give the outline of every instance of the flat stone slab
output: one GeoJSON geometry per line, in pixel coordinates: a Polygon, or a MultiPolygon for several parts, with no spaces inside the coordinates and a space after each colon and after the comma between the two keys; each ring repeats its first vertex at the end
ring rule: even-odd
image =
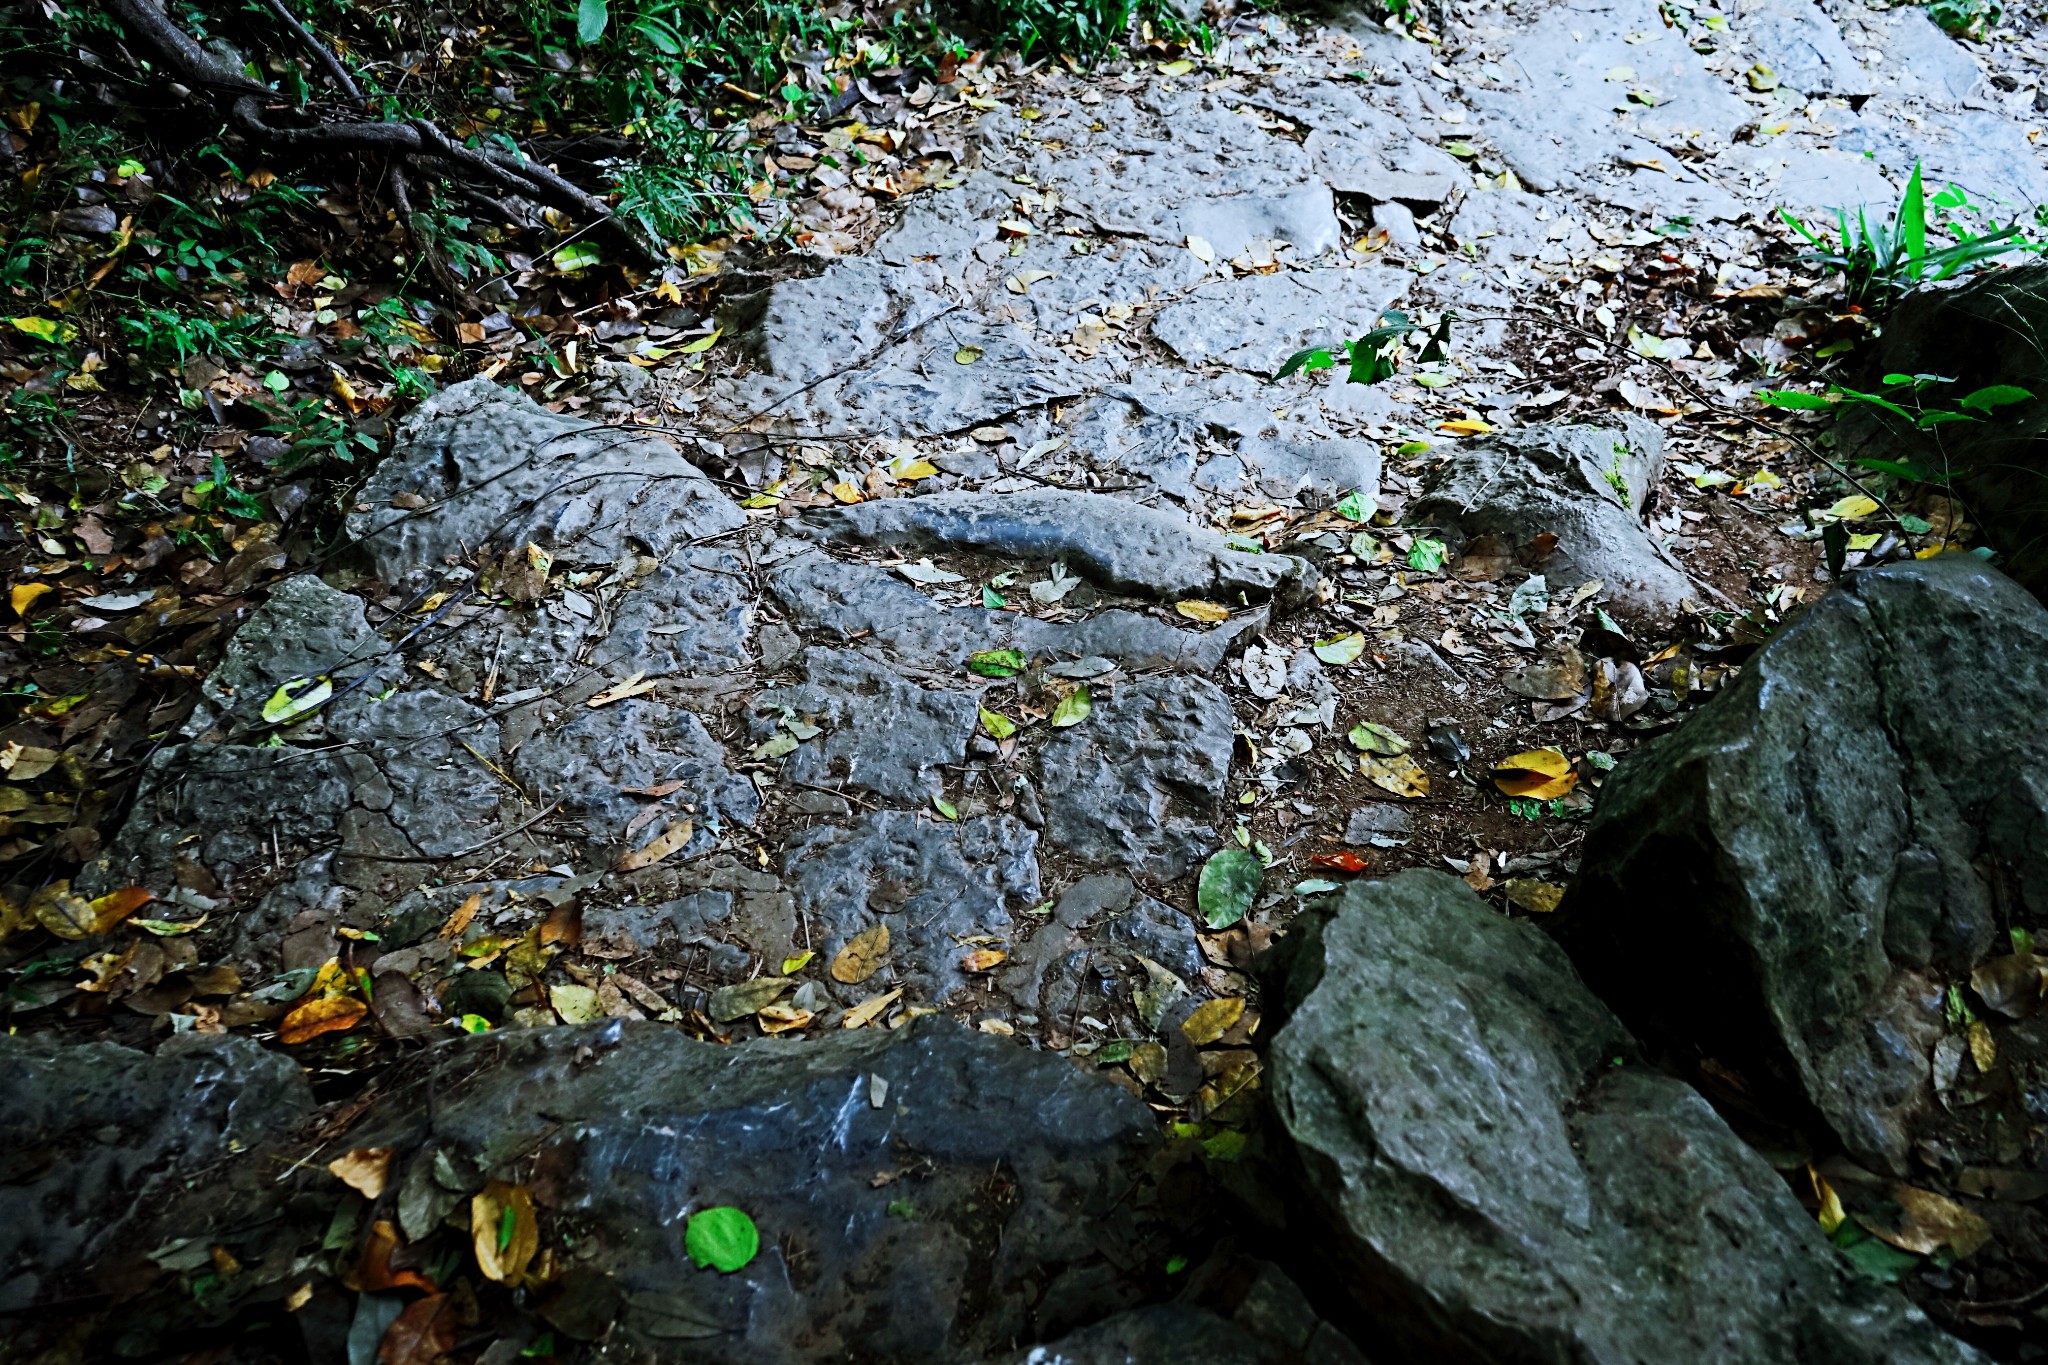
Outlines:
{"type": "Polygon", "coordinates": [[[1202,596],[1235,604],[1241,595],[1258,600],[1297,597],[1312,583],[1312,570],[1295,556],[1250,553],[1231,549],[1219,534],[1194,527],[1177,515],[1104,495],[1047,489],[1000,495],[958,492],[883,500],[808,512],[803,521],[828,539],[859,544],[961,549],[1021,560],[1064,562],[1072,571],[1112,590],[1165,600],[1202,596]]]}
{"type": "Polygon", "coordinates": [[[1898,1294],[1857,1276],[1776,1174],[1687,1086],[1641,1061],[1625,1028],[1580,982],[1560,949],[1533,925],[1507,920],[1447,873],[1414,870],[1381,882],[1357,882],[1294,923],[1277,983],[1287,1009],[1267,1069],[1278,1123],[1299,1150],[1300,1187],[1287,1235],[1316,1238],[1337,1263],[1358,1309],[1415,1358],[1600,1362],[1774,1362],[1819,1356],[1842,1362],[1965,1362],[1983,1357],[1940,1331],[1898,1294]]]}
{"type": "Polygon", "coordinates": [[[784,777],[811,786],[870,792],[885,799],[915,805],[944,794],[944,767],[965,762],[967,743],[978,721],[979,689],[927,689],[860,654],[843,650],[811,649],[806,656],[806,681],[802,686],[764,690],[752,702],[754,739],[764,742],[774,734],[782,716],[793,716],[824,731],[798,744],[785,766],[784,777]]]}
{"type": "Polygon", "coordinates": [[[1402,299],[1413,276],[1383,266],[1364,266],[1352,268],[1278,272],[1203,285],[1190,296],[1161,309],[1152,323],[1152,335],[1190,365],[1222,364],[1264,375],[1274,374],[1291,354],[1313,345],[1336,346],[1378,325],[1384,313],[1402,299]]]}

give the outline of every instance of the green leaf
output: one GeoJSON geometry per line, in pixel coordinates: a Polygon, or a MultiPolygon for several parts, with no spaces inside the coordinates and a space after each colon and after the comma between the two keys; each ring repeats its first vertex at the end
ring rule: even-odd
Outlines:
{"type": "Polygon", "coordinates": [[[1307,897],[1324,894],[1340,889],[1340,883],[1324,878],[1310,878],[1297,883],[1293,889],[1293,894],[1299,897],[1307,897]]]}
{"type": "Polygon", "coordinates": [[[1406,561],[1411,568],[1421,571],[1435,571],[1442,569],[1448,549],[1442,541],[1425,537],[1418,537],[1413,542],[1406,561]]]}
{"type": "Polygon", "coordinates": [[[7,320],[18,331],[53,344],[70,339],[76,329],[54,320],[36,317],[15,317],[7,320]]]}
{"type": "Polygon", "coordinates": [[[582,242],[573,242],[565,245],[552,254],[552,262],[557,270],[566,273],[593,267],[602,262],[602,252],[594,245],[582,242]]]}
{"type": "Polygon", "coordinates": [[[1077,687],[1057,704],[1048,723],[1055,728],[1065,728],[1078,724],[1087,717],[1092,709],[1092,700],[1088,687],[1084,684],[1077,687]]]}
{"type": "Polygon", "coordinates": [[[955,363],[965,366],[975,364],[984,354],[983,349],[975,346],[968,345],[958,348],[954,354],[955,363]]]}
{"type": "Polygon", "coordinates": [[[1318,642],[1313,647],[1316,657],[1325,663],[1335,665],[1347,665],[1353,663],[1364,653],[1365,639],[1361,633],[1354,632],[1349,634],[1318,642]]]}
{"type": "Polygon", "coordinates": [[[985,733],[992,738],[999,740],[1007,739],[1016,733],[1016,723],[1005,715],[983,708],[979,710],[980,724],[985,733]]]}
{"type": "Polygon", "coordinates": [[[332,682],[323,676],[294,678],[281,685],[264,704],[261,717],[268,724],[281,726],[289,724],[322,705],[333,696],[332,682]]]}
{"type": "Polygon", "coordinates": [[[1776,390],[1758,390],[1756,396],[1760,402],[1770,406],[1788,409],[1822,411],[1832,411],[1836,405],[1835,401],[1823,396],[1794,391],[1776,390]]]}
{"type": "Polygon", "coordinates": [[[692,1261],[701,1268],[710,1267],[726,1273],[737,1271],[752,1261],[759,1251],[759,1236],[757,1226],[746,1213],[736,1207],[721,1206],[701,1210],[691,1215],[686,1225],[685,1248],[692,1261]]]}
{"type": "Polygon", "coordinates": [[[1988,412],[1996,408],[2030,400],[2035,396],[2030,391],[2016,386],[2006,385],[1992,385],[1975,391],[1957,400],[1958,404],[1962,408],[1988,412]]]}
{"type": "Polygon", "coordinates": [[[1350,743],[1362,751],[1393,757],[1407,753],[1410,747],[1409,743],[1389,727],[1373,722],[1362,722],[1352,728],[1347,737],[1350,743]]]}
{"type": "Polygon", "coordinates": [[[991,587],[985,586],[981,589],[982,605],[985,609],[994,610],[1000,610],[1006,607],[1007,603],[1006,599],[991,587]]]}
{"type": "Polygon", "coordinates": [[[1367,521],[1377,510],[1376,502],[1370,503],[1364,498],[1360,490],[1353,490],[1345,495],[1334,507],[1337,514],[1355,522],[1367,521]]]}
{"type": "Polygon", "coordinates": [[[1298,352],[1288,358],[1272,378],[1276,382],[1300,370],[1314,371],[1331,368],[1335,365],[1335,357],[1327,347],[1312,347],[1298,352]]]}
{"type": "Polygon", "coordinates": [[[969,656],[968,666],[971,671],[979,675],[994,678],[1011,677],[1021,672],[1027,667],[1028,657],[1023,651],[1015,649],[993,649],[978,651],[969,656]]]}
{"type": "Polygon", "coordinates": [[[1926,255],[1926,208],[1921,166],[1916,160],[1901,205],[1899,219],[1899,233],[1905,256],[1907,278],[1916,281],[1922,277],[1926,255]]]}
{"type": "Polygon", "coordinates": [[[954,805],[942,797],[933,796],[931,803],[935,812],[945,819],[950,821],[959,819],[958,810],[954,805]]]}
{"type": "Polygon", "coordinates": [[[577,34],[579,43],[586,46],[597,43],[606,31],[609,19],[607,0],[579,0],[577,15],[577,34]]]}
{"type": "Polygon", "coordinates": [[[1203,868],[1198,881],[1197,904],[1205,922],[1211,929],[1224,929],[1239,922],[1250,909],[1263,884],[1265,870],[1257,856],[1242,848],[1228,847],[1212,855],[1203,868]]]}

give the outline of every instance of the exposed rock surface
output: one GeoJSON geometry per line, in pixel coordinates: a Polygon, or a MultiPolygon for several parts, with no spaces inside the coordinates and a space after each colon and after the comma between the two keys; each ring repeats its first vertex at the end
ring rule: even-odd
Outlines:
{"type": "Polygon", "coordinates": [[[1402,1352],[1429,1359],[1602,1362],[1975,1361],[1978,1354],[1944,1335],[1895,1293],[1856,1278],[1774,1172],[1689,1087],[1639,1062],[1626,1028],[1582,986],[1562,952],[1534,927],[1505,919],[1447,874],[1412,870],[1385,882],[1358,883],[1297,922],[1284,948],[1286,1021],[1271,1045],[1270,1079],[1277,1118],[1299,1151],[1301,1223],[1289,1235],[1326,1237],[1342,1283],[1402,1352]]]}
{"type": "Polygon", "coordinates": [[[1858,573],[1774,638],[1726,693],[1628,759],[1604,790],[1569,904],[1570,946],[1591,982],[1650,1041],[1738,1068],[1752,1086],[1811,1104],[1859,1161],[1903,1173],[1917,1118],[1932,1104],[1932,1051],[1943,1030],[1942,983],[1965,977],[2009,927],[2040,922],[2048,903],[2048,612],[2017,586],[1973,556],[1956,555],[1858,573]],[[1683,971],[1644,971],[1644,964],[1683,958],[1683,971]]]}
{"type": "Polygon", "coordinates": [[[1196,528],[1171,513],[1100,495],[1049,489],[995,496],[951,492],[812,512],[805,520],[831,539],[865,544],[938,546],[1035,561],[1063,560],[1073,570],[1108,588],[1166,600],[1191,596],[1236,601],[1240,594],[1262,598],[1300,596],[1312,582],[1312,573],[1300,559],[1285,555],[1253,554],[1230,548],[1219,535],[1196,528]]]}
{"type": "Polygon", "coordinates": [[[1619,427],[1572,426],[1534,427],[1500,434],[1458,447],[1439,470],[1428,477],[1408,519],[1447,531],[1454,548],[1481,536],[1498,537],[1506,552],[1539,567],[1552,582],[1573,587],[1595,578],[1603,583],[1619,614],[1666,620],[1699,594],[1680,568],[1652,540],[1640,513],[1664,461],[1661,432],[1645,420],[1626,418],[1619,427]]]}

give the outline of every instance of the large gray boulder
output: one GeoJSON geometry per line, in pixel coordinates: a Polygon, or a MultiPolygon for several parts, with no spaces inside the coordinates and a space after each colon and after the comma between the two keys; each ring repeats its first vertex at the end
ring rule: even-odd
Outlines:
{"type": "MultiPolygon", "coordinates": [[[[256,1122],[305,1089],[250,1073],[237,1094],[181,1058],[131,1056],[161,1129],[191,1117],[188,1147],[219,1163],[235,1138],[251,1148],[187,1194],[174,1188],[189,1162],[142,1183],[108,1160],[70,1173],[102,1179],[99,1203],[134,1200],[125,1243],[87,1248],[91,1269],[123,1268],[126,1303],[99,1328],[140,1348],[177,1330],[223,1332],[307,1285],[300,1323],[316,1353],[366,1334],[358,1359],[372,1359],[386,1323],[419,1293],[390,1284],[378,1238],[396,1240],[389,1270],[427,1276],[439,1291],[479,1297],[482,1320],[508,1359],[544,1329],[561,1342],[601,1339],[636,1358],[705,1362],[950,1362],[1009,1352],[1161,1298],[1157,1266],[1182,1245],[1194,1201],[1161,1199],[1162,1152],[1153,1115],[1135,1097],[1060,1060],[937,1018],[897,1030],[863,1029],[793,1046],[774,1039],[721,1047],[650,1022],[514,1031],[440,1043],[399,1067],[357,1120],[331,1119],[323,1143],[275,1140],[256,1122]],[[520,1292],[480,1276],[470,1203],[492,1180],[529,1190],[533,1213],[511,1225],[539,1242],[520,1292]],[[759,1229],[759,1254],[731,1274],[694,1265],[684,1246],[690,1216],[717,1205],[743,1208],[759,1229]],[[354,1150],[383,1165],[381,1191],[368,1200],[324,1168],[354,1150]],[[189,1100],[174,1089],[184,1079],[204,1082],[189,1100]],[[230,1099],[247,1110],[224,1127],[230,1099]]],[[[0,1039],[11,1110],[49,1125],[42,1133],[8,1127],[13,1154],[60,1142],[66,1161],[92,1154],[105,1103],[64,1118],[85,1088],[61,1066],[17,1061],[27,1045],[0,1039]]],[[[4,1187],[14,1242],[47,1259],[47,1240],[69,1214],[4,1187]]],[[[63,1064],[103,1070],[91,1049],[45,1047],[63,1064]]],[[[36,1284],[16,1275],[14,1309],[37,1302],[36,1284]]]]}
{"type": "Polygon", "coordinates": [[[1566,942],[1594,987],[1651,1042],[1737,1069],[1764,1101],[1807,1103],[1863,1163],[1902,1174],[1917,1122],[1933,1101],[1931,1056],[1944,1030],[1942,991],[2005,940],[2008,927],[2041,924],[2048,911],[2048,610],[1975,556],[1954,555],[1857,574],[1781,632],[1720,697],[1628,758],[1604,788],[1566,911],[1566,942]]]}
{"type": "Polygon", "coordinates": [[[0,1313],[14,1314],[103,1292],[180,1250],[144,1233],[155,1211],[191,1181],[224,1179],[229,1167],[262,1165],[248,1151],[290,1129],[312,1110],[312,1089],[295,1063],[246,1039],[191,1034],[172,1039],[155,1056],[110,1043],[68,1045],[46,1036],[0,1036],[0,1183],[0,1313]]]}
{"type": "Polygon", "coordinates": [[[1857,1277],[1776,1175],[1687,1085],[1641,1063],[1627,1030],[1582,984],[1561,951],[1535,927],[1500,916],[1448,874],[1412,870],[1387,881],[1357,883],[1296,921],[1281,951],[1283,1025],[1272,1043],[1267,1073],[1277,1119],[1298,1156],[1304,1226],[1289,1226],[1290,1239],[1320,1238],[1330,1275],[1409,1358],[1452,1361],[1647,1362],[1922,1362],[1979,1360],[1897,1296],[1857,1277]]]}
{"type": "Polygon", "coordinates": [[[1552,583],[1573,588],[1590,579],[1603,582],[1615,615],[1664,625],[1700,593],[1668,554],[1652,540],[1641,514],[1664,463],[1662,435],[1653,423],[1627,416],[1616,426],[1568,425],[1523,427],[1455,448],[1447,461],[1425,477],[1423,491],[1403,516],[1407,525],[1437,527],[1455,550],[1473,537],[1494,537],[1543,571],[1552,583]]]}

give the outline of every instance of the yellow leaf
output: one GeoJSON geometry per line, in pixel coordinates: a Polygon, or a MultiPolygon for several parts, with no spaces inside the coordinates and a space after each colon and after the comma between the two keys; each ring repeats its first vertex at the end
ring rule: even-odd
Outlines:
{"type": "Polygon", "coordinates": [[[1974,1020],[1969,1024],[1968,1036],[1969,1048],[1974,1062],[1980,1074],[1989,1075],[1996,1063],[1996,1045],[1987,1025],[1980,1020],[1974,1020]]]}
{"type": "Polygon", "coordinates": [[[1880,505],[1876,500],[1862,494],[1853,494],[1842,498],[1825,510],[1824,515],[1840,520],[1857,520],[1871,515],[1879,511],[1880,505]]]}
{"type": "Polygon", "coordinates": [[[902,456],[891,462],[888,468],[892,477],[902,482],[908,482],[936,475],[940,472],[938,468],[927,460],[910,456],[902,456]]]}
{"type": "Polygon", "coordinates": [[[539,1249],[538,1225],[530,1191],[525,1187],[494,1179],[471,1200],[471,1225],[474,1248],[480,1271],[489,1279],[500,1284],[516,1284],[539,1249]]]}
{"type": "Polygon", "coordinates": [[[1510,878],[1504,885],[1507,897],[1512,904],[1532,913],[1548,914],[1555,911],[1563,896],[1563,887],[1536,879],[1510,878]]]}
{"type": "Polygon", "coordinates": [[[279,1039],[288,1045],[295,1045],[330,1032],[347,1031],[367,1015],[367,1005],[360,1000],[346,996],[334,996],[311,1000],[292,1010],[280,1023],[279,1039]]]}
{"type": "Polygon", "coordinates": [[[1207,623],[1219,623],[1227,620],[1230,615],[1229,609],[1221,604],[1199,599],[1187,599],[1175,603],[1175,610],[1187,618],[1207,623]]]}
{"type": "Polygon", "coordinates": [[[788,976],[802,970],[814,958],[815,954],[812,950],[807,950],[784,958],[781,964],[782,975],[788,976]]]}
{"type": "Polygon", "coordinates": [[[780,1004],[767,1006],[757,1012],[757,1021],[764,1033],[775,1034],[801,1029],[809,1024],[814,1017],[811,1011],[780,1004]]]}
{"type": "Polygon", "coordinates": [[[1411,756],[1404,754],[1394,756],[1361,758],[1360,773],[1376,786],[1397,796],[1413,799],[1427,796],[1430,789],[1430,782],[1427,774],[1411,756]]]}
{"type": "Polygon", "coordinates": [[[549,986],[549,1000],[557,1015],[567,1024],[581,1024],[593,1022],[604,1017],[604,1010],[596,989],[584,985],[564,983],[549,986]]]}
{"type": "Polygon", "coordinates": [[[346,1184],[368,1199],[375,1200],[381,1195],[386,1185],[388,1170],[395,1148],[383,1147],[355,1149],[327,1164],[327,1169],[346,1184]]]}
{"type": "Polygon", "coordinates": [[[850,1008],[842,1019],[842,1027],[852,1029],[866,1026],[878,1017],[905,992],[900,987],[861,1002],[850,1008]]]}
{"type": "Polygon", "coordinates": [[[827,492],[840,503],[851,505],[863,501],[863,495],[850,481],[842,480],[829,486],[827,492]]]}
{"type": "Polygon", "coordinates": [[[672,824],[661,834],[641,848],[623,855],[616,866],[617,871],[628,872],[654,865],[687,845],[694,833],[693,821],[685,819],[672,824]]]}
{"type": "Polygon", "coordinates": [[[1226,997],[1205,1002],[1190,1013],[1180,1026],[1185,1037],[1198,1047],[1217,1042],[1242,1016],[1245,1009],[1244,999],[1236,997],[1226,997]]]}
{"type": "Polygon", "coordinates": [[[999,950],[988,948],[973,948],[963,955],[961,961],[962,969],[968,972],[982,972],[990,970],[1007,960],[1007,954],[999,950]]]}
{"type": "Polygon", "coordinates": [[[1179,77],[1193,72],[1194,64],[1191,60],[1182,59],[1162,64],[1158,68],[1159,74],[1169,77],[1179,77]]]}
{"type": "Polygon", "coordinates": [[[459,939],[472,921],[482,902],[482,893],[471,893],[449,917],[437,932],[437,938],[450,941],[459,939]]]}
{"type": "Polygon", "coordinates": [[[890,944],[890,933],[887,924],[876,924],[848,941],[831,963],[829,973],[834,980],[844,984],[858,984],[873,975],[887,958],[890,944]]]}
{"type": "Polygon", "coordinates": [[[718,340],[722,333],[722,328],[717,328],[708,335],[691,341],[674,349],[679,354],[697,354],[707,351],[718,340]]]}
{"type": "Polygon", "coordinates": [[[1578,777],[1568,758],[1556,749],[1539,749],[1514,755],[1493,766],[1493,779],[1497,789],[1508,795],[1544,800],[1562,797],[1574,789],[1578,777]]]}
{"type": "Polygon", "coordinates": [[[586,706],[593,709],[609,705],[619,701],[651,692],[657,686],[656,681],[646,679],[644,671],[637,671],[628,678],[585,701],[586,706]]]}
{"type": "Polygon", "coordinates": [[[53,590],[51,583],[15,583],[10,592],[10,603],[17,616],[25,618],[27,610],[37,599],[53,590]]]}
{"type": "Polygon", "coordinates": [[[1458,435],[1479,435],[1491,433],[1494,429],[1489,423],[1476,419],[1457,419],[1438,423],[1438,429],[1458,435]]]}
{"type": "Polygon", "coordinates": [[[1823,1234],[1832,1235],[1847,1217],[1838,1195],[1827,1181],[1810,1165],[1807,1169],[1819,1206],[1818,1219],[1823,1234]]]}

